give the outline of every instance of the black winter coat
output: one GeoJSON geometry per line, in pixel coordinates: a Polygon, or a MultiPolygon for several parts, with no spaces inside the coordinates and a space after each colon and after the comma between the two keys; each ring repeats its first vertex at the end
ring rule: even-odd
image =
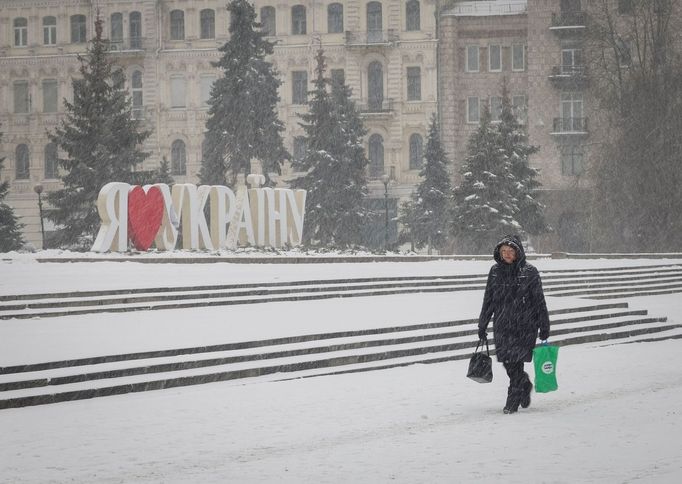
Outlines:
{"type": "Polygon", "coordinates": [[[540,277],[537,269],[526,261],[524,249],[519,239],[509,235],[499,242],[494,249],[494,258],[497,263],[490,269],[481,312],[479,319],[479,329],[486,329],[491,319],[493,319],[494,341],[498,362],[530,362],[538,331],[540,339],[544,340],[549,337],[550,323],[540,277]],[[505,263],[500,255],[500,248],[503,244],[513,247],[517,253],[517,259],[511,264],[505,263]]]}

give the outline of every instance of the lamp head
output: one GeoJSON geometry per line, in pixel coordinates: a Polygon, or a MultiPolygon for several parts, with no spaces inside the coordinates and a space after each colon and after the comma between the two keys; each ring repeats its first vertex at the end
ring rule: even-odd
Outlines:
{"type": "Polygon", "coordinates": [[[381,180],[384,185],[387,186],[390,180],[390,178],[387,174],[383,174],[381,177],[381,180]]]}
{"type": "Polygon", "coordinates": [[[34,187],[34,192],[39,195],[43,192],[43,188],[42,184],[36,184],[34,187]]]}

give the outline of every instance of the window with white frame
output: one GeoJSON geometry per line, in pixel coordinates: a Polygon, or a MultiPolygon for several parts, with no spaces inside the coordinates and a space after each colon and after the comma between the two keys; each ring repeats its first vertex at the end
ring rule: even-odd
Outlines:
{"type": "Polygon", "coordinates": [[[502,108],[502,97],[498,96],[490,96],[490,106],[491,122],[498,122],[501,120],[502,108]]]}
{"type": "Polygon", "coordinates": [[[53,143],[49,143],[45,146],[44,155],[44,179],[56,179],[58,176],[57,147],[57,146],[53,143]]]}
{"type": "Polygon", "coordinates": [[[466,46],[466,72],[479,72],[479,46],[466,46]]]}
{"type": "Polygon", "coordinates": [[[467,97],[467,113],[466,119],[467,123],[476,124],[480,122],[480,102],[479,97],[467,97]]]}
{"type": "Polygon", "coordinates": [[[203,9],[200,13],[200,39],[215,39],[215,10],[211,9],[203,9]]]}
{"type": "Polygon", "coordinates": [[[186,146],[183,140],[177,139],[173,141],[171,148],[171,175],[186,175],[186,146]]]}
{"type": "Polygon", "coordinates": [[[170,40],[184,40],[185,36],[184,25],[184,11],[180,10],[174,10],[170,12],[170,40]]]}
{"type": "Polygon", "coordinates": [[[330,3],[327,8],[328,33],[342,33],[344,28],[343,15],[343,5],[340,3],[330,3]]]}
{"type": "Polygon", "coordinates": [[[502,53],[501,45],[496,44],[489,46],[489,72],[500,72],[502,69],[502,58],[501,51],[502,53]]]}
{"type": "Polygon", "coordinates": [[[21,80],[13,82],[13,89],[14,113],[20,114],[24,114],[29,113],[31,108],[30,104],[29,85],[28,80],[21,80]]]}
{"type": "Polygon", "coordinates": [[[423,160],[423,139],[421,135],[415,133],[410,136],[409,141],[409,166],[410,170],[417,170],[422,168],[423,160]]]}
{"type": "Polygon", "coordinates": [[[132,114],[135,119],[142,119],[144,114],[143,101],[143,73],[139,70],[133,70],[131,77],[131,84],[132,106],[132,114]]]}
{"type": "Polygon", "coordinates": [[[560,109],[561,113],[561,122],[560,131],[584,131],[583,102],[583,94],[580,92],[561,92],[561,99],[560,109]]]}
{"type": "Polygon", "coordinates": [[[418,0],[409,0],[406,4],[406,31],[416,31],[420,30],[420,5],[418,0]]]}
{"type": "Polygon", "coordinates": [[[52,16],[47,16],[42,18],[43,30],[43,45],[56,45],[57,41],[57,30],[56,17],[52,16]]]}
{"type": "Polygon", "coordinates": [[[417,66],[413,67],[407,67],[407,101],[417,101],[421,100],[421,71],[420,67],[417,66]]]}
{"type": "Polygon", "coordinates": [[[19,47],[23,47],[27,46],[28,26],[27,19],[23,17],[13,19],[14,37],[14,46],[19,47]]]}
{"type": "Polygon", "coordinates": [[[26,144],[20,144],[16,147],[15,154],[15,175],[16,179],[21,180],[30,178],[30,162],[29,149],[26,144]]]}
{"type": "Polygon", "coordinates": [[[302,5],[294,5],[291,10],[291,27],[292,35],[306,35],[307,31],[306,18],[306,7],[302,5]]]}
{"type": "Polygon", "coordinates": [[[54,79],[46,79],[42,81],[42,84],[43,112],[48,113],[54,113],[58,111],[58,81],[54,79]]]}
{"type": "Polygon", "coordinates": [[[182,76],[173,76],[170,81],[171,91],[171,108],[186,108],[186,79],[182,76]]]}
{"type": "Polygon", "coordinates": [[[276,36],[276,11],[274,7],[270,6],[260,8],[260,22],[262,26],[262,31],[265,35],[270,36],[276,36]]]}
{"type": "Polygon", "coordinates": [[[525,44],[512,44],[512,71],[525,71],[525,44]]]}
{"type": "Polygon", "coordinates": [[[527,97],[524,95],[513,95],[512,98],[512,110],[517,120],[520,124],[525,125],[527,121],[527,97]]]}
{"type": "Polygon", "coordinates": [[[582,68],[583,63],[582,58],[582,50],[574,48],[567,48],[561,50],[561,74],[570,75],[577,73],[578,69],[582,68]]]}
{"type": "Polygon", "coordinates": [[[70,17],[71,35],[71,43],[83,43],[87,42],[87,38],[86,17],[85,15],[80,14],[78,15],[74,15],[70,17]]]}
{"type": "Polygon", "coordinates": [[[201,97],[201,107],[208,107],[209,105],[208,103],[210,99],[212,87],[217,78],[215,75],[202,75],[200,79],[201,97]]]}
{"type": "Polygon", "coordinates": [[[292,71],[292,104],[304,104],[307,102],[308,80],[307,71],[292,71]]]}

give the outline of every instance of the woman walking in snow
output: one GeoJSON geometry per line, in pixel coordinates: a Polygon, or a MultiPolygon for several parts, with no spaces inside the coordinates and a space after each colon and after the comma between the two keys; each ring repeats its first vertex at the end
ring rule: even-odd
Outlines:
{"type": "Polygon", "coordinates": [[[487,340],[487,325],[493,319],[494,340],[497,359],[502,362],[510,380],[507,399],[503,411],[507,414],[517,412],[519,405],[526,409],[530,404],[530,395],[533,386],[527,373],[524,372],[524,362],[530,362],[538,333],[541,340],[548,340],[550,328],[549,318],[539,273],[537,269],[526,261],[525,253],[520,239],[515,236],[505,236],[495,247],[493,255],[496,263],[489,272],[483,303],[478,325],[478,335],[481,340],[487,340]]]}

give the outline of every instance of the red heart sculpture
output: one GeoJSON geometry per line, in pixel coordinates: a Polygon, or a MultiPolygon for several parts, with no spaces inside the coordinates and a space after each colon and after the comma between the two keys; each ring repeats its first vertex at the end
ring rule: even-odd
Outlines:
{"type": "Polygon", "coordinates": [[[158,187],[150,187],[146,193],[141,186],[133,186],[129,192],[128,197],[128,236],[136,249],[142,251],[147,251],[152,244],[161,226],[164,208],[163,196],[158,187]]]}

